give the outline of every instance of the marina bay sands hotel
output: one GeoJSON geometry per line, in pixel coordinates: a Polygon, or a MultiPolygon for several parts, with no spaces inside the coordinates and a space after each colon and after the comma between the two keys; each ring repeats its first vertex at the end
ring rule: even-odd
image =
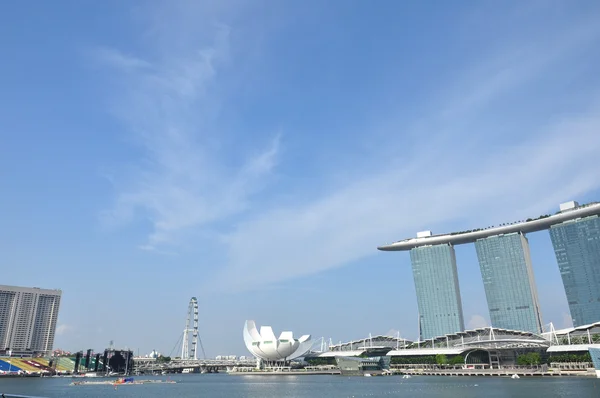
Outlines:
{"type": "Polygon", "coordinates": [[[416,238],[410,238],[377,248],[383,251],[410,251],[411,262],[418,303],[420,338],[424,340],[465,330],[454,245],[474,243],[482,276],[492,327],[541,333],[542,324],[540,309],[528,242],[525,234],[548,229],[565,290],[572,320],[575,327],[600,321],[600,202],[580,206],[576,201],[560,204],[560,211],[555,214],[489,228],[435,235],[428,231],[418,233],[416,238]]]}

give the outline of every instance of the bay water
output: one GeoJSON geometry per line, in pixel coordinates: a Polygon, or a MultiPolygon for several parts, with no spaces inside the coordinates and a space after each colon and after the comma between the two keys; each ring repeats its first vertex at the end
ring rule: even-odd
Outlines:
{"type": "MultiPolygon", "coordinates": [[[[100,398],[140,397],[157,398],[171,397],[180,398],[206,397],[225,398],[247,397],[252,398],[273,398],[280,397],[303,398],[321,397],[342,398],[391,397],[439,398],[450,397],[468,398],[483,397],[489,398],[500,397],[522,398],[600,397],[600,379],[590,378],[523,378],[517,379],[490,377],[451,377],[415,376],[409,379],[404,379],[398,376],[380,377],[308,376],[235,376],[224,374],[189,374],[187,375],[171,375],[169,379],[176,381],[176,384],[156,384],[119,386],[115,389],[112,385],[88,385],[79,386],[69,385],[73,381],[82,379],[60,378],[8,378],[0,379],[0,393],[20,394],[52,398],[73,398],[77,397],[100,398]]],[[[166,377],[139,376],[135,379],[168,379],[166,377]]]]}

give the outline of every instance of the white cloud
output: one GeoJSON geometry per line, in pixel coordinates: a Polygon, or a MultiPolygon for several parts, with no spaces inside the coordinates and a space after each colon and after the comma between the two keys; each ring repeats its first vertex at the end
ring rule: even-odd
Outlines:
{"type": "Polygon", "coordinates": [[[581,21],[578,25],[568,30],[543,35],[539,38],[517,42],[511,41],[503,48],[499,49],[487,59],[466,70],[463,76],[453,84],[448,98],[442,98],[446,101],[442,106],[441,116],[456,122],[455,118],[468,113],[473,113],[491,102],[511,92],[516,88],[538,78],[548,68],[577,52],[585,49],[594,44],[600,34],[600,27],[595,17],[588,20],[581,21]]]}
{"type": "MultiPolygon", "coordinates": [[[[555,114],[552,123],[545,120],[534,128],[528,126],[509,133],[511,145],[496,145],[496,141],[505,138],[497,132],[486,134],[489,122],[479,116],[481,109],[494,100],[506,96],[507,87],[523,86],[538,73],[593,42],[600,34],[597,23],[558,34],[565,36],[555,48],[550,41],[533,52],[520,52],[518,58],[511,58],[509,74],[505,59],[496,63],[496,73],[488,61],[483,62],[485,71],[459,87],[453,95],[444,94],[448,104],[436,105],[441,111],[432,112],[428,122],[420,121],[414,135],[418,140],[414,147],[395,147],[404,156],[357,161],[353,180],[313,197],[306,195],[296,205],[276,206],[253,214],[252,219],[239,224],[225,240],[229,257],[228,266],[220,276],[221,280],[247,287],[272,283],[337,267],[376,253],[376,246],[410,236],[419,230],[433,228],[459,219],[468,226],[478,227],[548,211],[564,200],[575,198],[600,187],[600,173],[595,160],[600,147],[600,118],[596,104],[558,119],[555,114]],[[367,163],[371,171],[373,162],[379,162],[382,166],[370,175],[361,173],[361,167],[367,163]],[[436,132],[443,123],[442,133],[436,132]]],[[[388,136],[393,138],[398,126],[391,126],[388,136]]],[[[394,147],[394,139],[381,145],[394,147]]]]}
{"type": "Polygon", "coordinates": [[[144,69],[153,67],[150,63],[144,60],[130,55],[124,54],[114,49],[106,47],[99,47],[90,54],[98,61],[105,64],[120,70],[131,72],[140,69],[144,69]]]}
{"type": "Polygon", "coordinates": [[[424,227],[437,225],[462,217],[475,227],[522,217],[555,208],[565,198],[576,198],[600,185],[600,170],[595,165],[595,155],[600,149],[600,117],[589,116],[563,122],[501,153],[484,153],[467,155],[468,162],[458,160],[463,154],[452,151],[444,157],[429,158],[424,154],[419,158],[405,162],[403,171],[386,170],[375,176],[362,178],[342,188],[295,206],[272,208],[237,226],[236,230],[226,238],[229,256],[229,266],[221,277],[229,283],[247,286],[275,282],[339,266],[366,256],[375,254],[378,245],[409,236],[424,227]]]}
{"type": "Polygon", "coordinates": [[[467,323],[466,328],[469,329],[473,329],[487,327],[489,326],[489,324],[485,318],[483,316],[479,315],[472,315],[468,322],[467,323]]]}
{"type": "MultiPolygon", "coordinates": [[[[358,159],[348,172],[354,179],[299,193],[294,203],[277,204],[273,195],[268,206],[251,205],[250,197],[262,188],[276,165],[280,152],[279,135],[264,149],[240,164],[232,165],[229,158],[218,150],[221,132],[214,120],[215,105],[235,95],[219,90],[221,68],[232,60],[230,28],[205,23],[209,18],[191,24],[210,28],[190,34],[173,19],[158,19],[154,26],[160,49],[147,59],[104,48],[97,54],[124,73],[114,112],[134,131],[138,143],[144,148],[145,160],[125,183],[117,184],[116,206],[107,215],[109,219],[124,222],[140,213],[152,223],[153,230],[141,249],[150,250],[172,244],[182,235],[249,210],[243,221],[231,222],[232,228],[221,236],[227,258],[217,277],[208,281],[211,287],[226,283],[231,287],[258,286],[334,268],[376,253],[375,246],[411,235],[422,228],[439,226],[456,219],[475,227],[549,210],[567,198],[575,199],[600,185],[600,173],[595,158],[600,149],[598,108],[592,107],[558,121],[539,125],[536,130],[511,131],[512,145],[495,146],[498,133],[486,134],[488,124],[479,117],[479,110],[518,86],[522,86],[537,73],[597,36],[599,29],[578,28],[571,32],[554,32],[564,39],[555,46],[550,42],[530,53],[525,43],[507,60],[502,54],[482,63],[476,74],[431,102],[435,104],[426,121],[418,121],[419,128],[407,131],[417,137],[417,144],[406,148],[394,146],[402,126],[393,123],[382,146],[391,147],[403,155],[358,159]],[[469,120],[469,128],[464,127],[463,120],[469,120]]],[[[334,162],[320,174],[313,176],[315,187],[337,172],[334,162]]],[[[193,20],[193,10],[178,11],[184,22],[193,20]]]]}
{"type": "MultiPolygon", "coordinates": [[[[177,237],[188,230],[239,213],[248,206],[248,199],[261,188],[277,161],[280,138],[278,133],[263,150],[247,149],[254,154],[233,165],[219,153],[219,129],[213,121],[215,109],[221,100],[219,92],[215,87],[218,80],[218,66],[228,63],[229,28],[222,24],[202,24],[212,17],[203,15],[192,30],[198,41],[183,49],[170,40],[162,41],[154,53],[146,55],[151,61],[134,55],[124,54],[117,49],[102,47],[95,50],[93,59],[117,69],[113,76],[117,88],[113,99],[113,112],[133,133],[134,140],[144,151],[144,161],[136,165],[130,175],[109,176],[117,191],[116,203],[113,209],[103,213],[103,220],[109,224],[123,224],[139,216],[149,220],[153,229],[147,241],[139,245],[139,249],[163,253],[157,246],[177,244],[177,237]],[[197,25],[208,26],[201,32],[196,31],[197,25]]],[[[161,30],[165,21],[153,24],[163,40],[178,31],[176,19],[168,30],[161,30]]],[[[184,15],[187,6],[196,9],[194,4],[178,3],[176,17],[187,19],[190,15],[184,15]]],[[[161,13],[156,9],[148,13],[152,19],[161,13]]]]}
{"type": "Polygon", "coordinates": [[[68,334],[73,329],[71,325],[65,324],[58,324],[56,327],[55,334],[58,336],[62,336],[68,334]]]}

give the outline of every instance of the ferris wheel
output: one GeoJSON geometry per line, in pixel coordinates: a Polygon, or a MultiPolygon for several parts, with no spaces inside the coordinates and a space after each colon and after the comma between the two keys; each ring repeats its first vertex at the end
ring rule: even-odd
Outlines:
{"type": "Polygon", "coordinates": [[[203,357],[205,360],[205,352],[198,334],[198,303],[196,297],[192,297],[189,302],[186,323],[183,333],[182,351],[181,358],[184,359],[190,359],[197,360],[197,345],[199,344],[202,351],[203,357]],[[190,345],[190,336],[191,338],[191,348],[190,345]]]}

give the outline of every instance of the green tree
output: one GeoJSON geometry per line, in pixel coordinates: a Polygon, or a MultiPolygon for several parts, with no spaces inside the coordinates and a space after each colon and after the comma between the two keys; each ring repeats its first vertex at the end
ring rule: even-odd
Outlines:
{"type": "Polygon", "coordinates": [[[532,352],[529,354],[530,364],[531,365],[539,365],[541,361],[541,356],[539,352],[532,352]]]}
{"type": "Polygon", "coordinates": [[[439,365],[448,364],[448,360],[446,356],[447,355],[441,354],[437,354],[435,357],[436,363],[439,365]]]}
{"type": "Polygon", "coordinates": [[[517,360],[517,364],[523,366],[532,365],[536,365],[540,364],[541,360],[541,355],[537,352],[531,352],[523,354],[522,354],[518,356],[517,360]]]}
{"type": "Polygon", "coordinates": [[[335,365],[336,363],[335,358],[331,357],[332,358],[312,358],[306,359],[306,362],[310,365],[316,366],[321,365],[335,365]]]}
{"type": "Polygon", "coordinates": [[[580,362],[591,362],[591,358],[589,352],[581,354],[567,354],[569,353],[554,355],[550,356],[547,360],[548,364],[553,363],[560,363],[571,362],[575,363],[580,362]]]}
{"type": "Polygon", "coordinates": [[[456,355],[449,359],[449,364],[451,365],[455,365],[464,364],[464,357],[460,355],[456,355]]]}

